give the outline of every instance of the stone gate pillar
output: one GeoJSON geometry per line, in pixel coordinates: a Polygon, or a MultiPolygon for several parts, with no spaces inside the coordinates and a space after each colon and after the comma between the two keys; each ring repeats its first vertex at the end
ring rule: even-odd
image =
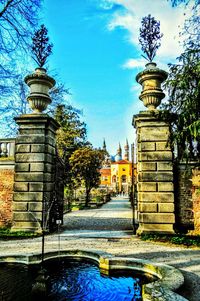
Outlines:
{"type": "Polygon", "coordinates": [[[41,232],[45,227],[46,221],[48,221],[50,211],[52,206],[55,180],[55,134],[59,126],[55,120],[42,112],[51,100],[48,94],[48,89],[54,86],[55,81],[46,74],[44,69],[40,68],[34,73],[25,78],[26,83],[30,86],[31,90],[30,94],[27,98],[33,110],[33,114],[25,114],[20,116],[15,119],[19,127],[19,133],[16,139],[15,156],[14,196],[13,199],[13,220],[12,231],[34,231],[41,232]]]}
{"type": "Polygon", "coordinates": [[[167,77],[167,73],[164,71],[157,68],[155,63],[150,63],[146,65],[146,69],[137,75],[136,80],[141,84],[143,89],[139,98],[140,98],[148,109],[147,111],[143,111],[133,117],[133,123],[136,129],[137,135],[137,176],[138,198],[138,207],[139,227],[137,231],[138,234],[153,232],[166,233],[174,233],[173,226],[175,222],[174,207],[174,195],[173,176],[172,155],[172,151],[170,147],[167,143],[169,136],[169,126],[159,118],[158,110],[156,108],[160,103],[162,98],[165,96],[161,88],[161,84],[167,77]]]}

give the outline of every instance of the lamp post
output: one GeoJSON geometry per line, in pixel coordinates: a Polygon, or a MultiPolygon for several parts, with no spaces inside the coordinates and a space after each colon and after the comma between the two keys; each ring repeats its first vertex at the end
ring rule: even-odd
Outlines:
{"type": "Polygon", "coordinates": [[[135,217],[135,195],[134,178],[134,142],[131,146],[131,150],[132,164],[132,169],[131,186],[131,201],[132,205],[133,219],[133,230],[134,234],[136,234],[136,230],[135,217]]]}

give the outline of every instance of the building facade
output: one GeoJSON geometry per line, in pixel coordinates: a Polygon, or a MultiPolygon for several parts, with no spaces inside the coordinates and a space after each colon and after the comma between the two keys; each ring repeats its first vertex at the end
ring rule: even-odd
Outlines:
{"type": "MultiPolygon", "coordinates": [[[[103,165],[100,171],[101,175],[101,178],[100,187],[105,188],[111,191],[118,193],[128,194],[129,193],[134,181],[133,164],[129,159],[129,145],[127,139],[124,148],[124,155],[122,158],[122,149],[120,143],[118,148],[117,153],[115,156],[111,156],[107,155],[103,163],[103,165]]],[[[106,145],[104,140],[103,146],[103,150],[108,153],[106,149],[106,145]]]]}

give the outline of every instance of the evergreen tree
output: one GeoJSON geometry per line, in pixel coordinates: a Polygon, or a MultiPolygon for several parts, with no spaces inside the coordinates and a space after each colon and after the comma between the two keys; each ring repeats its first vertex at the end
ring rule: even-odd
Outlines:
{"type": "Polygon", "coordinates": [[[72,189],[72,178],[69,160],[74,151],[75,151],[81,147],[88,144],[86,137],[86,123],[82,122],[80,116],[80,112],[73,107],[69,105],[68,106],[62,105],[58,105],[55,111],[54,117],[58,123],[59,123],[60,127],[57,132],[57,144],[58,152],[60,156],[63,160],[65,165],[65,184],[68,185],[68,188],[72,189]]]}
{"type": "MultiPolygon", "coordinates": [[[[200,2],[196,1],[193,7],[193,13],[192,17],[186,20],[183,32],[181,33],[185,36],[184,47],[184,51],[177,59],[177,64],[169,64],[169,76],[165,86],[168,89],[169,99],[167,103],[163,105],[164,113],[162,113],[163,117],[172,125],[172,130],[170,140],[172,144],[178,148],[178,159],[199,159],[200,151],[200,35],[199,31],[200,21],[200,17],[198,13],[200,6],[200,2]]],[[[189,1],[180,1],[173,1],[172,4],[176,5],[180,2],[184,2],[189,3],[189,1]]]]}

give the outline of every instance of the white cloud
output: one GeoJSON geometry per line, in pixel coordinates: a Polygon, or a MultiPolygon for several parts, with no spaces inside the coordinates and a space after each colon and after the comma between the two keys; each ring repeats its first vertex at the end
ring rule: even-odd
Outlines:
{"type": "MultiPolygon", "coordinates": [[[[107,0],[108,4],[112,3],[121,5],[123,8],[123,10],[113,13],[110,19],[108,26],[108,30],[113,30],[118,27],[124,28],[128,31],[129,35],[129,41],[133,44],[136,49],[140,51],[140,46],[138,41],[139,29],[141,25],[141,21],[143,17],[149,14],[155,17],[155,19],[160,21],[161,32],[164,34],[161,42],[161,46],[158,51],[156,59],[157,62],[162,61],[165,65],[171,61],[174,61],[177,56],[181,54],[182,48],[181,43],[181,38],[179,37],[179,33],[183,27],[184,21],[186,17],[191,14],[191,6],[186,9],[184,5],[172,8],[170,1],[164,0],[119,0],[107,0]]],[[[124,63],[123,67],[127,68],[140,66],[141,60],[129,59],[124,63]]],[[[104,4],[106,0],[103,0],[104,4]]]]}
{"type": "Polygon", "coordinates": [[[144,68],[145,62],[145,60],[143,59],[136,59],[130,58],[132,59],[129,59],[121,66],[125,69],[132,69],[136,68],[141,69],[139,68],[144,68]]]}

